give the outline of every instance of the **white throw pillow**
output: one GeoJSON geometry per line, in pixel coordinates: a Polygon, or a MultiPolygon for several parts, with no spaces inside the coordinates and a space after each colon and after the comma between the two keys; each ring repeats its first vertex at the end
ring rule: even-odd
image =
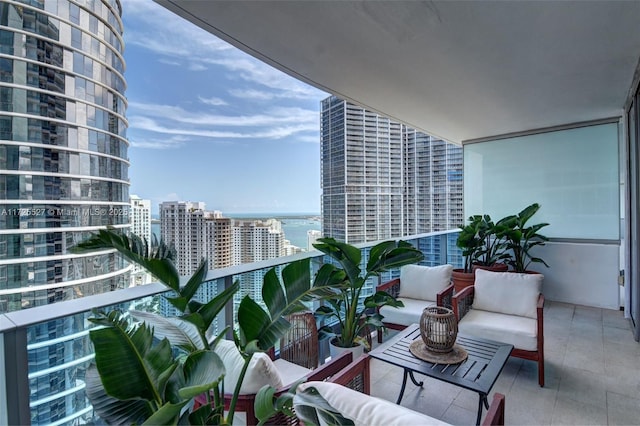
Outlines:
{"type": "Polygon", "coordinates": [[[431,301],[435,302],[438,294],[450,284],[453,267],[452,265],[447,264],[433,267],[418,265],[405,265],[400,268],[400,286],[399,297],[408,298],[431,301]]]}
{"type": "MultiPolygon", "coordinates": [[[[272,361],[266,353],[258,353],[253,355],[240,390],[240,394],[252,394],[256,393],[265,385],[270,385],[276,388],[282,387],[283,383],[278,371],[272,361]]],[[[244,363],[244,360],[233,342],[228,340],[221,340],[216,346],[214,350],[222,360],[225,367],[226,373],[224,380],[224,386],[225,392],[230,394],[234,392],[244,363]]]]}
{"type": "MultiPolygon", "coordinates": [[[[333,408],[343,416],[353,421],[356,426],[377,426],[382,425],[386,426],[427,425],[446,425],[442,421],[385,400],[367,395],[338,384],[329,382],[317,382],[313,381],[301,384],[298,388],[299,392],[309,388],[315,388],[318,392],[329,404],[333,408]]],[[[299,400],[294,399],[294,407],[299,400]]]]}
{"type": "Polygon", "coordinates": [[[540,274],[535,274],[504,272],[495,272],[479,269],[475,271],[474,300],[472,308],[482,310],[532,318],[537,318],[536,308],[544,276],[540,274]]]}

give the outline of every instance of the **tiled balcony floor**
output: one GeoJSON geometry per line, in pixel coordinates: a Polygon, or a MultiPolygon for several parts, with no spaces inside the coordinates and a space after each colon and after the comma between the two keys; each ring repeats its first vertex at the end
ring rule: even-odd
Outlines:
{"type": "MultiPolygon", "coordinates": [[[[545,359],[546,381],[544,389],[538,386],[536,362],[510,358],[492,390],[489,401],[495,391],[506,395],[506,425],[640,425],[640,344],[634,341],[630,325],[620,311],[585,307],[547,301],[545,305],[545,359]]],[[[470,425],[475,423],[478,400],[478,394],[428,378],[421,390],[408,381],[402,405],[455,425],[470,425]]],[[[377,360],[371,359],[371,394],[395,402],[402,383],[402,370],[377,360]]]]}

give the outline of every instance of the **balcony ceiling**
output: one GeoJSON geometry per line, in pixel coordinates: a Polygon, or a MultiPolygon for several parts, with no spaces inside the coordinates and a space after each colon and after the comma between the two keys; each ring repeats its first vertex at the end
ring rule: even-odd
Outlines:
{"type": "Polygon", "coordinates": [[[224,1],[155,0],[172,11],[250,54],[311,85],[450,141],[456,142],[571,123],[620,116],[640,58],[640,1],[557,1],[553,2],[499,1],[224,1]]]}

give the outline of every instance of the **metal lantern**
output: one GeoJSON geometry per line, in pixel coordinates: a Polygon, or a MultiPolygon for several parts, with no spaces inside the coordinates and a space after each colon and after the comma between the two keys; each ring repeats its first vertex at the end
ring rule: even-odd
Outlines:
{"type": "Polygon", "coordinates": [[[423,310],[420,320],[420,328],[421,336],[428,350],[439,353],[446,353],[451,351],[456,341],[458,330],[458,323],[454,313],[451,309],[440,306],[429,306],[423,310]]]}

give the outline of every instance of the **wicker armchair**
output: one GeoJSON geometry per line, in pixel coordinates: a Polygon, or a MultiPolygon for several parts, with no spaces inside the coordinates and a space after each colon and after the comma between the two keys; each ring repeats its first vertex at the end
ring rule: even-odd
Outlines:
{"type": "MultiPolygon", "coordinates": [[[[377,286],[377,290],[386,292],[404,303],[404,308],[395,308],[387,306],[378,309],[379,313],[384,316],[383,323],[385,327],[395,330],[401,330],[412,324],[419,322],[423,309],[430,305],[445,306],[451,306],[454,291],[454,287],[451,283],[451,275],[453,267],[449,265],[443,265],[435,267],[429,267],[417,265],[405,265],[400,270],[401,277],[377,286]]],[[[378,331],[378,343],[382,343],[382,333],[378,331]]]]}
{"type": "Polygon", "coordinates": [[[544,371],[544,295],[540,292],[542,275],[484,271],[480,270],[476,272],[475,284],[454,295],[453,310],[458,319],[459,332],[502,342],[513,344],[512,356],[537,362],[539,387],[543,387],[545,382],[544,371]]]}
{"type": "Polygon", "coordinates": [[[302,312],[291,315],[287,317],[292,326],[284,337],[280,341],[280,358],[309,369],[314,369],[318,367],[319,362],[318,331],[315,316],[310,312],[302,312]]]}

